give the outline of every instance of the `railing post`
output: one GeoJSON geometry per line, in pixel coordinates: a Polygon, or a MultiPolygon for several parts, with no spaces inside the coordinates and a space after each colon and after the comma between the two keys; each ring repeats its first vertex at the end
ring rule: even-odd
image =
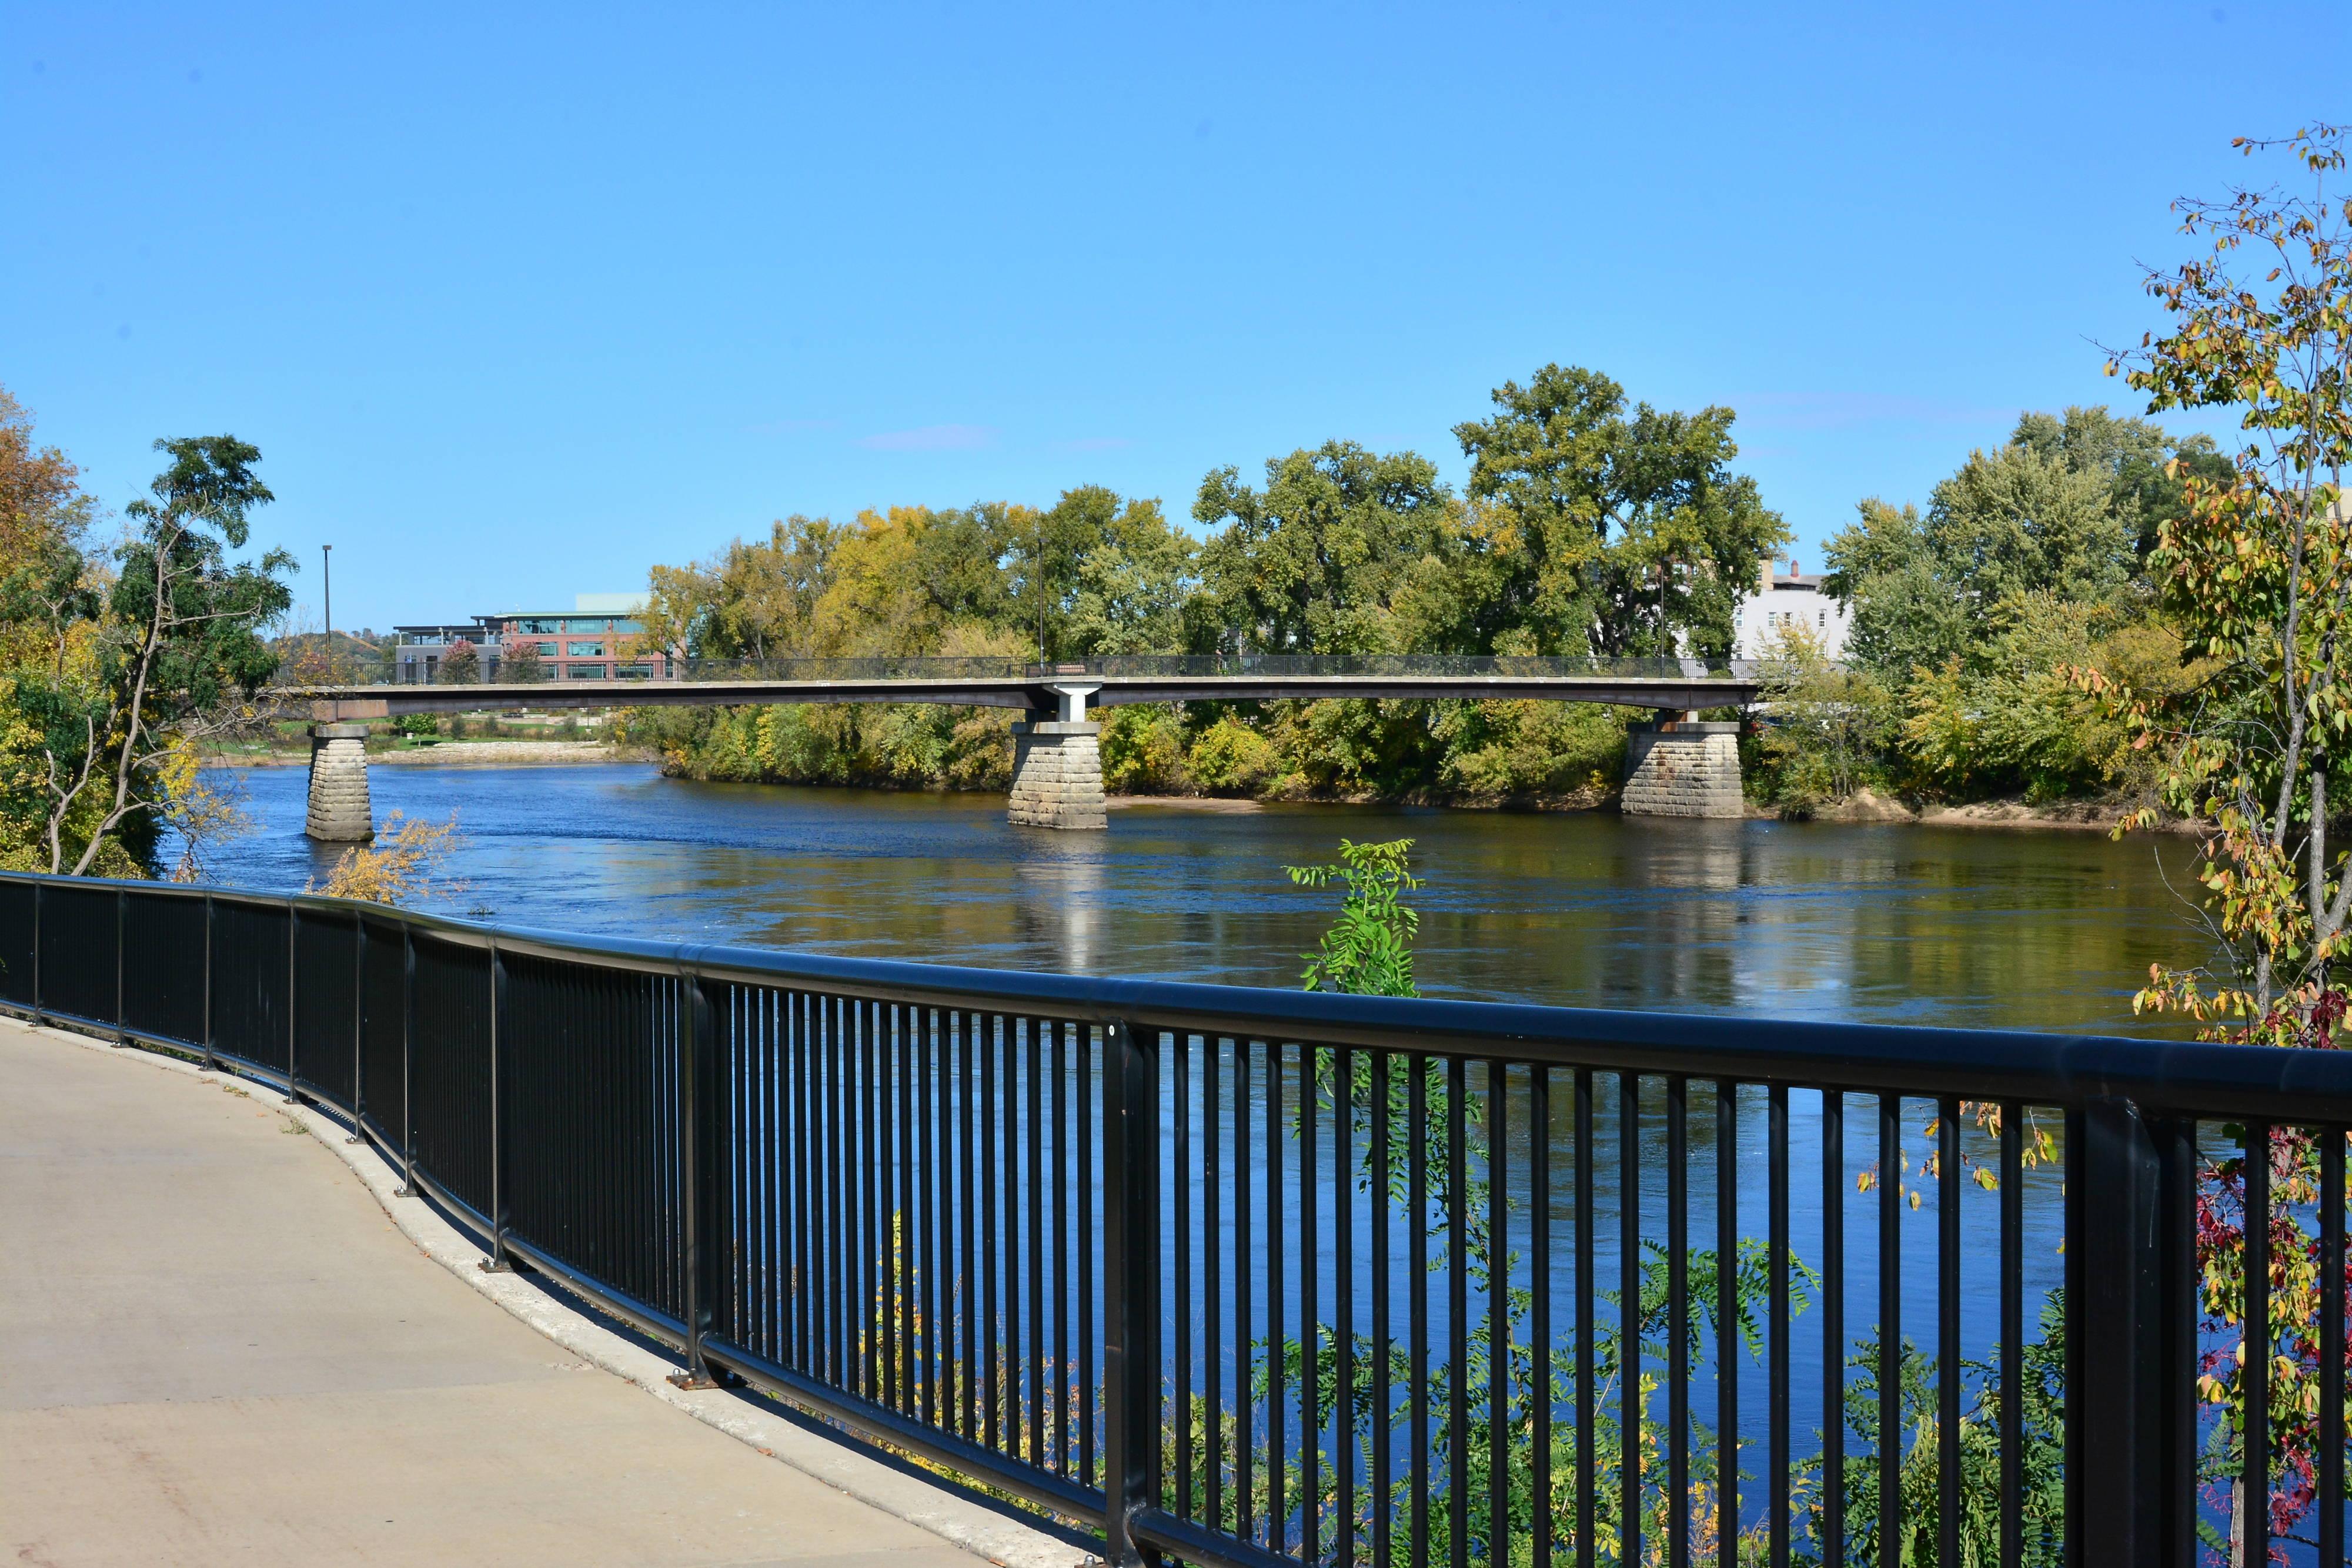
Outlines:
{"type": "Polygon", "coordinates": [[[352,1133],[346,1138],[347,1145],[360,1145],[363,1137],[364,1097],[362,1073],[365,1014],[365,977],[366,929],[364,917],[354,915],[353,1008],[352,1011],[352,1133]]]}
{"type": "Polygon", "coordinates": [[[710,1113],[717,1101],[718,1032],[716,1013],[700,976],[682,969],[678,991],[676,1101],[679,1121],[682,1201],[679,1237],[686,1367],[667,1379],[680,1388],[703,1389],[720,1385],[707,1364],[704,1348],[716,1297],[714,1275],[718,1250],[709,1233],[714,1215],[716,1143],[710,1113]]]}
{"type": "Polygon", "coordinates": [[[1104,1122],[1104,1280],[1106,1559],[1116,1566],[1159,1561],[1158,1551],[1139,1545],[1131,1531],[1137,1511],[1158,1505],[1160,1422],[1159,1175],[1159,1115],[1158,1031],[1121,1020],[1105,1026],[1104,1122]]]}
{"type": "Polygon", "coordinates": [[[129,1045],[125,1003],[123,948],[127,924],[127,893],[118,889],[115,900],[116,930],[115,935],[116,949],[114,1013],[115,1034],[114,1043],[118,1048],[129,1045]]]}
{"type": "Polygon", "coordinates": [[[287,986],[286,995],[287,1104],[299,1104],[301,1097],[298,1083],[298,968],[299,907],[289,899],[288,903],[287,986]]]}
{"type": "Polygon", "coordinates": [[[402,1094],[403,1120],[400,1135],[404,1183],[397,1196],[415,1197],[417,1191],[414,1171],[415,1113],[413,1085],[414,997],[415,961],[412,930],[404,920],[402,927],[403,962],[402,1024],[403,1061],[402,1066],[402,1094]]]}
{"type": "Polygon", "coordinates": [[[2068,1332],[2079,1358],[2080,1382],[2069,1390],[2068,1417],[2082,1467],[2080,1504],[2074,1521],[2084,1568],[2185,1568],[2197,1544],[2192,1529],[2183,1532],[2195,1500],[2192,1465],[2195,1426],[2180,1422],[2188,1396],[2183,1383],[2193,1345],[2195,1318],[2185,1284],[2194,1268],[2183,1197],[2192,1199],[2193,1142],[2178,1124],[2150,1121],[2128,1100],[2100,1097],[2082,1110],[2081,1197],[2065,1242],[2071,1254],[2079,1249],[2078,1294],[2069,1303],[2068,1332]]]}
{"type": "Polygon", "coordinates": [[[32,997],[33,1023],[37,1027],[45,1027],[47,1022],[43,1007],[43,914],[45,904],[46,883],[36,883],[34,886],[34,925],[32,997]]]}
{"type": "Polygon", "coordinates": [[[214,992],[214,941],[216,902],[209,893],[204,896],[204,946],[202,1002],[202,1035],[204,1069],[207,1071],[216,1071],[215,1035],[213,1003],[214,992]]]}
{"type": "Polygon", "coordinates": [[[508,1217],[505,1202],[506,1124],[500,1044],[507,996],[507,981],[502,957],[495,941],[489,945],[491,992],[489,1046],[490,1118],[490,1218],[492,1228],[492,1254],[479,1264],[485,1271],[504,1272],[512,1269],[506,1245],[508,1217]]]}

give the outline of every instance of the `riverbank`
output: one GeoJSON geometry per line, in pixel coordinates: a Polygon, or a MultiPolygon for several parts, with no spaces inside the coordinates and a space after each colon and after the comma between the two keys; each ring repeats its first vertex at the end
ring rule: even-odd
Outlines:
{"type": "MultiPolygon", "coordinates": [[[[2011,799],[1959,803],[1911,802],[1881,797],[1864,789],[1844,801],[1823,805],[1806,814],[1811,820],[1828,822],[1910,824],[1931,827],[2038,829],[2112,833],[2137,807],[2115,800],[2067,800],[2037,803],[2011,799]]],[[[2166,815],[2150,831],[2193,834],[2201,828],[2196,820],[2166,815]]],[[[1776,807],[1752,807],[1750,816],[1776,819],[1783,815],[1776,807]]]]}

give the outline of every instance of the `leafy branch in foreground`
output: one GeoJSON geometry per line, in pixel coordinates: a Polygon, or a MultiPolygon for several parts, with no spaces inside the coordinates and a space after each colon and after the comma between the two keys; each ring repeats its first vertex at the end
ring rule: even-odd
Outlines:
{"type": "Polygon", "coordinates": [[[1320,888],[1337,883],[1346,889],[1339,915],[1309,958],[1301,977],[1306,989],[1363,995],[1410,997],[1420,995],[1414,980],[1412,943],[1418,931],[1418,913],[1403,904],[1402,895],[1423,885],[1408,870],[1412,840],[1360,843],[1341,839],[1339,863],[1283,868],[1296,885],[1320,888]]]}

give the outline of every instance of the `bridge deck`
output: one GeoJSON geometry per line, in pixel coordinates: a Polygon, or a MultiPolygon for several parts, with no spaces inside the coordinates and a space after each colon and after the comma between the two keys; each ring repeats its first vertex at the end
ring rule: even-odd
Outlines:
{"type": "Polygon", "coordinates": [[[980,1559],[781,1463],[587,1364],[467,1289],[397,1232],[350,1169],[289,1122],[263,1090],[227,1092],[125,1053],[88,1049],[0,1019],[0,1158],[8,1182],[0,1223],[0,1553],[12,1563],[701,1563],[967,1568],[980,1559]]]}
{"type": "Polygon", "coordinates": [[[310,703],[320,719],[360,719],[408,714],[509,708],[599,708],[621,706],[745,706],[787,704],[914,703],[1055,711],[1063,689],[1088,688],[1091,706],[1176,701],[1355,697],[1402,699],[1534,699],[1686,711],[1739,706],[1754,701],[1760,688],[1755,680],[1728,673],[1695,676],[1591,674],[1322,674],[1269,673],[1233,674],[1082,674],[812,679],[679,680],[425,685],[287,685],[271,694],[289,703],[310,703]]]}

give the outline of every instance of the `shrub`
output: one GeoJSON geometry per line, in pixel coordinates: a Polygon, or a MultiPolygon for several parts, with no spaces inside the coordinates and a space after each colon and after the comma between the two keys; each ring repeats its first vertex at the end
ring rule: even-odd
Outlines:
{"type": "Polygon", "coordinates": [[[1275,759],[1274,749],[1264,737],[1232,717],[1222,718],[1209,727],[1193,741],[1184,761],[1193,783],[1210,794],[1236,795],[1254,793],[1272,774],[1275,759]]]}
{"type": "Polygon", "coordinates": [[[1185,745],[1181,724],[1173,708],[1135,704],[1112,709],[1103,723],[1101,756],[1105,789],[1117,794],[1177,793],[1186,787],[1185,745]]]}

